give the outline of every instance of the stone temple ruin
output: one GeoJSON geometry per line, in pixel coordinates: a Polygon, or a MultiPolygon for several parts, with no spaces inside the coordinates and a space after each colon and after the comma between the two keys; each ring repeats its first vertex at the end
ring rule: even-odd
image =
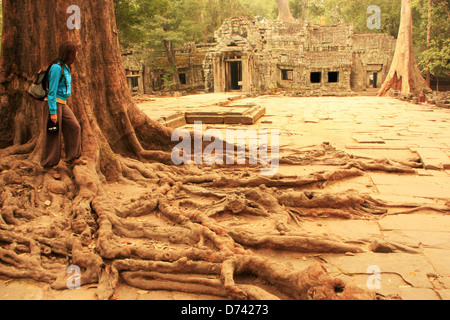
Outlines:
{"type": "MultiPolygon", "coordinates": [[[[381,86],[388,72],[395,49],[395,38],[384,34],[369,33],[365,34],[354,33],[352,25],[336,25],[332,26],[312,25],[296,21],[291,22],[276,20],[262,22],[241,17],[234,17],[226,20],[215,34],[216,44],[188,45],[177,53],[178,68],[182,89],[200,89],[209,92],[231,92],[238,91],[259,93],[278,91],[291,91],[301,95],[343,95],[381,86]]],[[[125,62],[131,80],[142,94],[162,89],[161,76],[165,67],[142,70],[140,66],[131,71],[129,63],[125,62]],[[138,76],[143,83],[139,85],[138,76]],[[139,70],[147,74],[142,75],[139,70]]]]}

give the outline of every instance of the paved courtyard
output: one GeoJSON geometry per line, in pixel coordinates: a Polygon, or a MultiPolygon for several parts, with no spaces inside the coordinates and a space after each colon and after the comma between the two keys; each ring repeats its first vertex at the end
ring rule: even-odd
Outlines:
{"type": "MultiPolygon", "coordinates": [[[[139,105],[154,120],[172,113],[182,113],[188,111],[221,112],[227,103],[231,108],[235,105],[259,105],[265,108],[265,115],[249,127],[221,124],[207,124],[205,128],[272,128],[280,130],[280,157],[291,154],[298,150],[327,142],[337,149],[356,156],[371,159],[383,158],[403,162],[423,162],[423,168],[417,168],[415,174],[398,174],[379,171],[369,171],[363,176],[337,183],[326,188],[338,191],[354,189],[395,205],[450,205],[450,110],[423,104],[415,104],[390,98],[367,96],[343,97],[300,97],[272,96],[247,97],[236,94],[203,94],[176,98],[157,98],[139,105]]],[[[385,241],[399,249],[389,253],[368,252],[352,255],[329,255],[311,256],[285,253],[279,257],[301,268],[311,263],[311,259],[320,259],[327,267],[330,273],[344,278],[348,277],[363,287],[367,286],[379,272],[378,292],[385,294],[396,294],[404,299],[450,299],[450,216],[431,210],[422,210],[406,214],[397,214],[394,210],[378,219],[368,220],[350,220],[328,219],[302,221],[302,227],[310,232],[336,235],[345,241],[353,242],[373,240],[385,241]]],[[[283,174],[301,174],[300,170],[307,172],[315,169],[308,166],[298,166],[280,165],[279,172],[283,174]]],[[[193,128],[192,124],[182,124],[184,128],[193,128]]]]}
{"type": "MultiPolygon", "coordinates": [[[[252,97],[240,94],[200,94],[174,98],[149,97],[148,101],[140,103],[139,107],[151,118],[177,127],[193,129],[193,125],[184,121],[184,116],[187,112],[215,114],[237,110],[243,106],[261,106],[266,112],[251,125],[219,124],[204,124],[204,128],[214,128],[222,130],[229,128],[271,128],[280,130],[280,157],[294,155],[299,151],[327,142],[338,150],[366,159],[389,159],[401,162],[423,162],[423,167],[410,174],[400,174],[381,171],[367,171],[364,175],[337,182],[326,186],[327,191],[342,191],[353,189],[389,203],[393,206],[386,214],[368,219],[340,219],[331,217],[307,218],[301,221],[301,228],[312,234],[329,235],[348,243],[367,244],[389,244],[389,253],[368,248],[363,253],[333,254],[304,254],[285,252],[269,253],[282,261],[287,262],[301,270],[317,261],[322,262],[332,276],[339,277],[352,282],[363,288],[369,288],[385,295],[395,295],[403,299],[436,300],[450,300],[450,215],[429,208],[404,214],[405,208],[395,208],[395,205],[450,207],[450,110],[428,105],[418,105],[394,99],[366,96],[344,97],[289,97],[280,95],[252,97]]],[[[27,280],[0,281],[0,299],[95,299],[95,288],[84,287],[80,290],[53,291],[27,280]]],[[[178,292],[150,292],[123,286],[116,293],[117,299],[155,299],[174,300],[212,298],[185,294],[178,292]]],[[[279,173],[300,175],[322,169],[320,165],[298,165],[280,164],[279,173]]]]}

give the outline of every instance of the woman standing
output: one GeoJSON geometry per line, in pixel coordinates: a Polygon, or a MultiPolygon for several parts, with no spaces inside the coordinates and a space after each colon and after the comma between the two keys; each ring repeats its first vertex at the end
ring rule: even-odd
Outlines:
{"type": "Polygon", "coordinates": [[[49,85],[48,98],[45,99],[49,106],[44,106],[44,122],[44,142],[41,160],[41,164],[56,180],[61,178],[55,168],[59,163],[61,158],[62,138],[64,138],[65,152],[66,162],[71,166],[85,164],[81,158],[81,128],[74,114],[67,104],[67,100],[71,94],[71,66],[75,61],[77,54],[77,46],[72,42],[65,42],[60,47],[58,57],[53,62],[49,72],[49,85]]]}

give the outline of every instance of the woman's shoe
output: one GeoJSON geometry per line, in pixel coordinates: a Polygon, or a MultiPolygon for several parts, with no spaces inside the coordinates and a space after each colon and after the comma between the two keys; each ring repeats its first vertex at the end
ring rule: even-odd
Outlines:
{"type": "Polygon", "coordinates": [[[51,175],[55,180],[59,180],[61,179],[61,175],[58,173],[56,169],[52,168],[48,170],[47,169],[47,173],[51,175]]]}
{"type": "Polygon", "coordinates": [[[86,161],[81,159],[82,158],[77,158],[79,159],[76,159],[67,163],[67,165],[71,168],[75,167],[73,166],[82,165],[86,165],[87,163],[86,161]]]}

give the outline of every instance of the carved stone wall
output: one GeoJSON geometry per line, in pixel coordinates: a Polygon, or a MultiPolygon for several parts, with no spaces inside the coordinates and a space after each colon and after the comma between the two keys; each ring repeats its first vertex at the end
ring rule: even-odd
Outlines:
{"type": "Polygon", "coordinates": [[[322,26],[312,26],[299,22],[268,21],[262,23],[244,18],[235,17],[225,21],[221,27],[215,34],[217,45],[207,53],[203,65],[205,80],[205,88],[207,92],[221,92],[237,90],[266,92],[276,90],[311,90],[327,93],[342,93],[366,89],[370,84],[369,78],[376,72],[380,84],[389,67],[395,47],[395,39],[383,34],[354,34],[352,25],[322,26]],[[237,71],[233,71],[233,66],[236,62],[243,66],[237,71]],[[232,86],[235,77],[239,78],[239,86],[232,86]]]}
{"type": "Polygon", "coordinates": [[[396,40],[392,37],[385,34],[355,34],[353,37],[353,56],[354,56],[352,68],[352,88],[356,91],[360,91],[374,85],[369,83],[370,74],[377,73],[377,79],[376,87],[380,87],[388,74],[394,53],[396,40]]]}

